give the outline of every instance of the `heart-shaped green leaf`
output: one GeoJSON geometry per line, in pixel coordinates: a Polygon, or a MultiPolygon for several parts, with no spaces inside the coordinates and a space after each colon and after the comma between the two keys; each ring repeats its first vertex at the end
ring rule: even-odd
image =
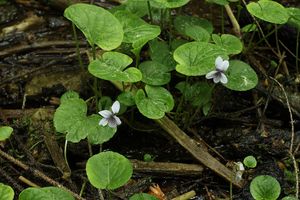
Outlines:
{"type": "Polygon", "coordinates": [[[153,25],[151,25],[147,23],[139,17],[127,11],[117,11],[117,12],[113,14],[115,15],[118,20],[119,18],[119,20],[123,26],[124,32],[124,37],[123,42],[128,43],[132,43],[132,47],[135,49],[139,49],[143,47],[148,41],[153,39],[157,37],[160,33],[160,29],[159,26],[153,25]]]}
{"type": "Polygon", "coordinates": [[[116,130],[107,126],[105,127],[99,125],[99,121],[101,120],[101,115],[96,115],[86,116],[87,110],[87,105],[82,99],[78,98],[73,98],[69,99],[65,99],[57,109],[54,115],[54,124],[56,131],[62,133],[67,134],[66,137],[67,140],[75,143],[80,141],[88,136],[89,140],[92,144],[100,144],[105,142],[109,140],[115,134],[116,130]]]}
{"type": "Polygon", "coordinates": [[[249,90],[253,88],[257,85],[258,81],[258,78],[256,73],[248,64],[238,60],[233,60],[229,61],[229,67],[227,71],[226,72],[228,79],[228,83],[224,85],[226,87],[232,90],[240,91],[244,91],[249,90]]]}
{"type": "Polygon", "coordinates": [[[114,6],[110,11],[113,13],[118,12],[116,11],[124,10],[129,11],[129,12],[134,14],[140,17],[142,17],[148,14],[148,5],[146,0],[126,0],[125,2],[118,6],[114,6]]]}
{"type": "Polygon", "coordinates": [[[213,41],[218,45],[226,50],[228,54],[238,54],[242,51],[243,47],[243,45],[240,39],[237,37],[233,35],[229,34],[224,34],[220,36],[216,34],[213,34],[212,37],[213,41]]]}
{"type": "Polygon", "coordinates": [[[135,105],[134,94],[130,91],[124,91],[126,92],[122,92],[117,98],[120,103],[125,105],[126,106],[131,106],[135,105]]]}
{"type": "Polygon", "coordinates": [[[175,8],[180,7],[188,3],[191,0],[153,0],[156,2],[162,6],[162,7],[169,8],[175,8]]]}
{"type": "Polygon", "coordinates": [[[80,4],[74,4],[68,7],[64,12],[64,16],[74,23],[84,34],[91,46],[95,44],[101,48],[105,50],[111,50],[116,48],[122,43],[123,37],[123,31],[122,26],[118,20],[108,11],[100,7],[94,5],[86,4],[78,3],[80,4]]]}
{"type": "Polygon", "coordinates": [[[173,55],[175,59],[178,63],[176,67],[176,71],[185,75],[190,76],[195,76],[204,75],[211,71],[215,69],[215,59],[219,56],[225,59],[228,58],[226,50],[225,50],[217,45],[208,43],[200,42],[192,42],[179,46],[175,51],[173,55]]]}
{"type": "Polygon", "coordinates": [[[158,119],[162,118],[165,114],[165,112],[168,112],[172,110],[174,106],[174,101],[172,96],[169,91],[162,87],[157,87],[146,85],[145,87],[146,95],[142,89],[138,90],[135,96],[135,100],[138,110],[145,116],[151,119],[158,119]]]}
{"type": "Polygon", "coordinates": [[[155,39],[155,40],[150,41],[149,44],[150,56],[152,60],[162,64],[167,67],[168,67],[168,71],[174,70],[175,68],[176,63],[174,59],[173,60],[172,51],[168,45],[165,41],[159,41],[155,39]]]}
{"type": "Polygon", "coordinates": [[[142,62],[139,66],[140,71],[141,70],[143,78],[142,79],[143,82],[150,85],[158,86],[166,84],[171,80],[171,75],[169,71],[168,67],[164,66],[164,65],[154,61],[144,61],[146,62],[142,62]]]}
{"type": "Polygon", "coordinates": [[[69,193],[59,188],[55,187],[46,187],[42,188],[28,188],[22,191],[19,196],[19,200],[74,200],[74,197],[69,193]]]}
{"type": "Polygon", "coordinates": [[[2,183],[0,183],[0,200],[13,200],[14,196],[14,190],[9,186],[2,183]]]}
{"type": "Polygon", "coordinates": [[[102,119],[100,115],[93,115],[87,117],[83,126],[85,130],[84,131],[88,132],[88,139],[89,143],[94,144],[101,144],[108,141],[113,137],[117,130],[116,128],[111,128],[108,126],[103,126],[99,125],[99,121],[102,119]]]}
{"type": "Polygon", "coordinates": [[[252,2],[247,5],[247,9],[251,14],[260,19],[271,23],[278,24],[284,24],[288,21],[289,17],[288,11],[280,4],[274,1],[270,0],[260,0],[257,2],[252,2]]]}
{"type": "Polygon", "coordinates": [[[213,28],[212,24],[208,20],[197,17],[189,16],[187,16],[180,15],[175,18],[174,23],[175,29],[180,33],[184,35],[187,35],[187,29],[190,27],[199,26],[203,28],[210,34],[213,32],[213,28]]]}
{"type": "Polygon", "coordinates": [[[93,75],[99,78],[106,80],[117,81],[132,82],[136,82],[141,80],[142,79],[142,75],[140,71],[136,68],[132,67],[130,67],[126,69],[126,67],[132,63],[132,59],[128,56],[124,54],[117,52],[105,52],[100,59],[93,60],[89,65],[88,68],[89,72],[93,75]]]}
{"type": "Polygon", "coordinates": [[[210,84],[198,82],[193,84],[192,85],[184,81],[185,82],[180,82],[175,86],[184,96],[185,101],[187,101],[191,103],[192,105],[196,107],[203,106],[208,103],[210,102],[213,89],[213,88],[210,84]]]}
{"type": "Polygon", "coordinates": [[[86,172],[89,180],[94,187],[101,189],[107,189],[112,190],[120,187],[125,184],[130,178],[133,172],[132,165],[129,160],[122,155],[111,151],[102,152],[93,156],[88,159],[86,166],[86,172]]]}
{"type": "Polygon", "coordinates": [[[13,130],[14,129],[9,126],[0,126],[0,141],[3,141],[9,138],[13,131],[13,130]]]}

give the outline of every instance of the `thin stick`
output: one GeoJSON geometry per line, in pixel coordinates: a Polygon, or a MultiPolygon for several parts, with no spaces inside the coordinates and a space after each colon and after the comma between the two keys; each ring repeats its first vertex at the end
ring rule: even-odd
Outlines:
{"type": "Polygon", "coordinates": [[[294,129],[294,122],[292,113],[288,98],[284,88],[277,80],[271,77],[270,78],[277,83],[283,92],[285,97],[289,113],[289,115],[291,123],[291,139],[290,144],[289,153],[293,161],[294,168],[296,177],[295,176],[296,182],[296,195],[295,193],[296,199],[298,199],[299,191],[299,179],[298,175],[299,169],[295,158],[293,152],[293,146],[295,134],[294,129]]]}
{"type": "Polygon", "coordinates": [[[230,8],[229,4],[228,4],[224,6],[228,16],[233,26],[233,29],[236,35],[239,37],[241,36],[240,27],[240,26],[232,11],[231,6],[230,8]]]}
{"type": "Polygon", "coordinates": [[[19,160],[18,160],[6,153],[0,149],[0,157],[1,155],[4,159],[5,158],[11,162],[27,171],[27,170],[32,171],[32,173],[36,176],[41,178],[45,181],[49,183],[54,186],[58,187],[70,193],[77,199],[80,200],[86,200],[85,198],[81,197],[77,194],[67,188],[58,182],[49,177],[42,172],[36,169],[34,169],[25,164],[19,160]]]}
{"type": "Polygon", "coordinates": [[[35,183],[34,183],[28,179],[22,176],[19,176],[18,179],[22,181],[24,183],[32,187],[39,188],[41,187],[35,183]]]}

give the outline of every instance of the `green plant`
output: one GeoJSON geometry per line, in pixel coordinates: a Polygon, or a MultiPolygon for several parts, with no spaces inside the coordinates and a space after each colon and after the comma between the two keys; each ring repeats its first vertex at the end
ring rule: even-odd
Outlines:
{"type": "MultiPolygon", "coordinates": [[[[87,138],[90,144],[101,144],[112,138],[121,122],[116,115],[120,109],[120,104],[127,106],[136,106],[140,113],[151,119],[160,119],[177,107],[177,114],[181,114],[183,101],[190,102],[197,110],[202,109],[204,114],[208,114],[212,103],[211,98],[214,86],[211,82],[201,78],[212,79],[215,84],[219,83],[226,88],[237,91],[245,91],[254,88],[259,81],[256,73],[249,64],[237,59],[236,55],[243,53],[244,43],[239,36],[239,24],[232,13],[227,0],[211,0],[209,1],[225,7],[236,31],[237,35],[213,33],[213,25],[208,20],[190,16],[180,15],[174,17],[170,15],[171,9],[178,8],[188,3],[190,0],[182,0],[166,1],[162,0],[144,1],[129,0],[124,4],[114,8],[111,12],[93,5],[83,4],[75,4],[68,7],[63,14],[82,31],[92,48],[88,70],[92,75],[100,79],[110,81],[119,87],[122,91],[110,110],[101,103],[108,102],[103,96],[97,103],[100,115],[93,115],[87,116],[87,103],[77,95],[64,95],[54,117],[54,124],[58,132],[66,134],[66,141],[77,142],[83,139],[87,138]],[[174,75],[178,77],[185,77],[185,81],[181,81],[175,85],[182,95],[177,106],[170,83],[174,75]],[[141,58],[141,51],[149,52],[149,57],[141,58]],[[195,82],[189,82],[189,77],[201,77],[195,82]],[[148,16],[152,24],[144,20],[143,16],[148,16]],[[156,21],[159,25],[152,23],[156,21]]],[[[123,185],[131,176],[128,161],[120,155],[112,152],[102,152],[89,158],[87,166],[87,172],[90,182],[96,187],[102,189],[114,189],[123,185]],[[99,173],[94,167],[102,167],[104,171],[118,171],[118,166],[126,169],[126,176],[104,177],[108,174],[99,173]],[[121,182],[109,182],[117,179],[121,182]],[[109,160],[111,162],[103,164],[109,160]],[[102,165],[99,160],[103,161],[102,165]]],[[[247,4],[248,11],[257,18],[274,24],[284,24],[288,22],[291,16],[294,24],[299,22],[298,13],[292,9],[288,10],[278,3],[267,0],[262,0],[247,4]]],[[[270,181],[268,176],[263,178],[254,179],[251,185],[255,198],[259,198],[257,187],[266,187],[258,184],[257,179],[270,181]]],[[[247,33],[257,30],[257,26],[252,24],[242,30],[247,33]]],[[[251,159],[247,158],[244,162],[247,167],[253,167],[257,164],[251,159]]],[[[196,115],[191,115],[187,121],[188,127],[196,115]]]]}
{"type": "Polygon", "coordinates": [[[112,190],[118,188],[126,183],[130,179],[133,170],[130,161],[123,156],[114,152],[108,151],[106,152],[102,152],[98,154],[94,155],[88,159],[86,166],[86,172],[89,180],[94,187],[101,189],[105,189],[112,190]]]}
{"type": "Polygon", "coordinates": [[[279,183],[274,177],[267,175],[261,175],[256,177],[251,181],[250,188],[250,192],[254,199],[257,200],[275,200],[279,197],[281,190],[280,184],[279,183]]]}
{"type": "Polygon", "coordinates": [[[12,128],[9,126],[0,126],[0,141],[4,141],[4,140],[8,139],[13,132],[13,128],[12,128]]]}
{"type": "Polygon", "coordinates": [[[243,162],[246,167],[251,168],[255,168],[257,164],[257,162],[254,156],[248,156],[244,158],[243,162]]]}
{"type": "Polygon", "coordinates": [[[0,200],[13,200],[14,196],[14,190],[9,186],[2,183],[0,183],[0,200]]]}
{"type": "Polygon", "coordinates": [[[42,188],[28,188],[22,191],[19,196],[19,200],[42,200],[40,199],[47,200],[59,199],[66,200],[75,200],[75,198],[69,193],[59,188],[55,187],[44,187],[42,188]]]}

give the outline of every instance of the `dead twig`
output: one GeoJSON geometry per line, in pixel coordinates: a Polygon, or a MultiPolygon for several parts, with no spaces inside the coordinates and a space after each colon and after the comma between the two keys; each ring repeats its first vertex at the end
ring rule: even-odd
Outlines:
{"type": "Polygon", "coordinates": [[[289,153],[292,159],[295,172],[296,186],[295,185],[296,192],[295,196],[297,200],[298,199],[299,193],[299,175],[298,177],[299,171],[298,165],[297,163],[294,154],[296,152],[293,152],[293,147],[295,136],[294,127],[294,123],[293,116],[290,104],[289,105],[289,100],[286,93],[284,88],[282,84],[281,84],[275,79],[271,77],[270,77],[272,80],[278,84],[284,94],[285,100],[286,98],[286,103],[288,108],[291,125],[291,139],[290,144],[289,153]]]}
{"type": "Polygon", "coordinates": [[[31,171],[34,175],[40,178],[54,186],[58,187],[72,194],[76,199],[81,200],[86,200],[86,199],[80,196],[67,188],[58,182],[49,177],[42,172],[36,169],[34,169],[25,164],[19,160],[11,156],[0,149],[0,156],[1,156],[6,159],[18,166],[22,168],[27,171],[31,171]]]}

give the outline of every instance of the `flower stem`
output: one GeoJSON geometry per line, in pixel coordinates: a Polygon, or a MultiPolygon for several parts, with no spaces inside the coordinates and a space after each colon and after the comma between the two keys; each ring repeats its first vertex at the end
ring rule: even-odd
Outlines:
{"type": "Polygon", "coordinates": [[[228,16],[233,26],[233,29],[236,35],[240,37],[241,36],[240,27],[240,26],[237,20],[232,11],[231,6],[230,8],[229,4],[228,4],[224,6],[228,16]]]}

